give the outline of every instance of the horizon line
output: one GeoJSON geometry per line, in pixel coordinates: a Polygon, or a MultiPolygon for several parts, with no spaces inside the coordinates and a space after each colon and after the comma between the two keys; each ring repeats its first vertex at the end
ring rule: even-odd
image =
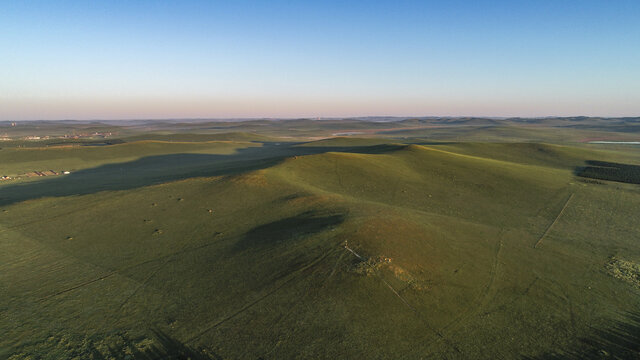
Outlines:
{"type": "Polygon", "coordinates": [[[640,114],[632,116],[610,116],[588,115],[557,115],[535,116],[493,116],[471,115],[445,115],[441,116],[431,115],[417,115],[413,116],[391,115],[369,115],[347,116],[312,116],[290,117],[185,117],[149,118],[90,118],[40,119],[0,120],[0,122],[26,122],[49,121],[88,121],[92,122],[109,121],[247,121],[264,120],[268,121],[289,120],[352,120],[382,118],[405,119],[462,119],[460,118],[505,120],[512,119],[545,119],[589,118],[612,119],[625,119],[640,118],[640,114]]]}

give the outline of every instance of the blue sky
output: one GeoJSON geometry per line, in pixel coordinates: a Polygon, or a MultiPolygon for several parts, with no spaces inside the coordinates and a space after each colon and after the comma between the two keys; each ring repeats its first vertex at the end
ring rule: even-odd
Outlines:
{"type": "Polygon", "coordinates": [[[45,119],[107,119],[201,117],[272,117],[398,115],[554,116],[558,115],[640,116],[640,1],[539,0],[535,1],[298,1],[174,1],[0,1],[0,120],[45,119]]]}

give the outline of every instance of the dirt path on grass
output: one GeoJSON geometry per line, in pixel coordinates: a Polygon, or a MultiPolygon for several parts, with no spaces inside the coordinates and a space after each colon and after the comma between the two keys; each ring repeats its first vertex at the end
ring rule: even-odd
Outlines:
{"type": "Polygon", "coordinates": [[[534,248],[538,248],[538,247],[542,242],[542,241],[556,223],[558,220],[562,215],[569,204],[575,193],[571,193],[571,194],[566,201],[563,207],[558,214],[551,224],[550,224],[534,246],[534,248]]]}

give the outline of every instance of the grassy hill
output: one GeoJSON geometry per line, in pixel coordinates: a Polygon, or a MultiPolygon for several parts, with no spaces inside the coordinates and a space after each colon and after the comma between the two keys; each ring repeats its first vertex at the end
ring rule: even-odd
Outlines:
{"type": "Polygon", "coordinates": [[[591,146],[566,146],[532,143],[415,143],[398,140],[337,138],[305,143],[259,143],[243,138],[183,142],[140,140],[112,146],[0,150],[1,163],[14,172],[51,167],[79,169],[71,175],[0,184],[0,273],[2,277],[0,358],[182,358],[220,359],[343,358],[582,358],[604,356],[631,358],[638,355],[640,285],[632,267],[640,263],[639,229],[636,224],[640,195],[637,185],[576,176],[575,169],[590,160],[640,165],[640,151],[605,150],[591,146]]]}

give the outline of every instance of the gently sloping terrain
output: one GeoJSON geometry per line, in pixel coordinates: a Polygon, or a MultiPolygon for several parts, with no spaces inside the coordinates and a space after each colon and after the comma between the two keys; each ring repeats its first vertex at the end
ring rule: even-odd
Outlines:
{"type": "MultiPolygon", "coordinates": [[[[640,191],[633,185],[577,183],[572,172],[575,163],[594,157],[579,148],[557,148],[544,145],[388,145],[339,139],[309,146],[278,148],[262,153],[260,167],[236,166],[234,172],[198,172],[219,165],[223,158],[198,162],[153,162],[161,183],[141,181],[149,172],[142,162],[132,162],[121,181],[136,185],[119,188],[88,187],[86,192],[43,192],[38,196],[17,197],[5,191],[15,185],[0,187],[5,202],[0,209],[0,273],[3,277],[0,310],[6,322],[0,323],[0,357],[90,358],[188,354],[194,358],[502,358],[533,357],[577,346],[578,339],[599,336],[590,329],[605,329],[613,319],[624,324],[624,313],[640,306],[637,288],[607,273],[612,256],[637,264],[640,258],[639,231],[633,222],[640,204],[640,191]],[[184,176],[177,181],[168,176],[184,166],[184,176]]],[[[54,180],[60,188],[75,182],[71,177],[54,180]]],[[[98,179],[85,176],[81,180],[96,183],[98,179]]],[[[238,161],[231,153],[228,164],[238,161]]],[[[39,184],[55,183],[45,178],[39,184]]]]}

